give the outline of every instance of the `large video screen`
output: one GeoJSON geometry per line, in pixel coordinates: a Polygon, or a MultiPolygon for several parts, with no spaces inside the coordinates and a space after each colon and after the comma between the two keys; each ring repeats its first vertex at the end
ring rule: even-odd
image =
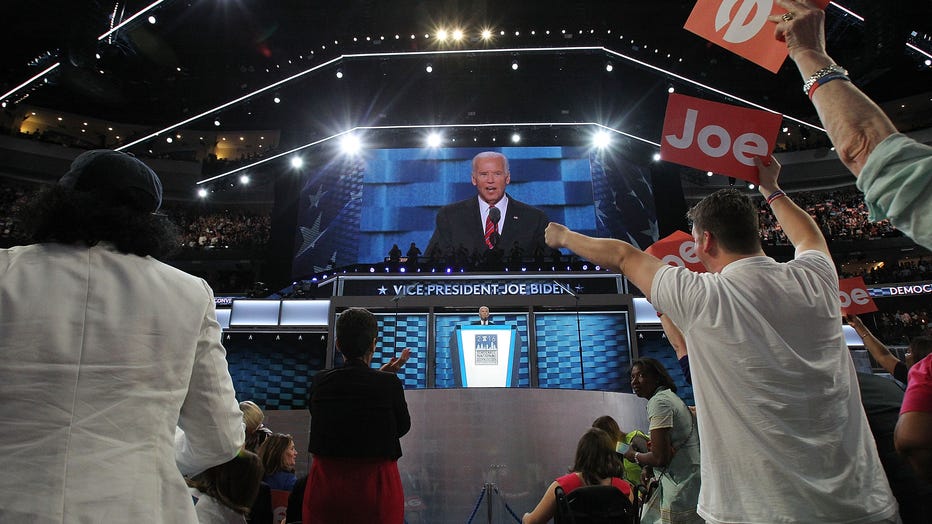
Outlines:
{"type": "MultiPolygon", "coordinates": [[[[477,199],[477,188],[471,182],[472,159],[481,152],[494,151],[505,155],[509,161],[510,183],[506,187],[508,198],[541,209],[550,221],[559,222],[587,235],[622,239],[644,248],[657,239],[657,222],[648,167],[628,161],[621,155],[579,147],[541,147],[368,149],[355,156],[339,156],[308,171],[299,198],[292,275],[296,280],[335,267],[384,261],[395,244],[405,255],[413,242],[425,254],[435,227],[437,212],[443,206],[468,199],[477,199]]],[[[477,219],[475,229],[481,229],[481,222],[477,219]]]]}

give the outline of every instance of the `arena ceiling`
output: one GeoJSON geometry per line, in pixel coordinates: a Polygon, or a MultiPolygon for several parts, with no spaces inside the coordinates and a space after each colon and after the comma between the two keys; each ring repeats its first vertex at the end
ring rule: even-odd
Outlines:
{"type": "MultiPolygon", "coordinates": [[[[155,132],[183,121],[185,129],[281,130],[283,146],[296,146],[357,126],[474,125],[473,134],[482,134],[484,124],[595,122],[655,141],[659,136],[669,86],[685,94],[732,103],[752,102],[805,122],[818,123],[811,105],[800,90],[800,77],[790,61],[775,75],[682,29],[695,1],[664,0],[649,2],[608,0],[570,1],[398,0],[383,3],[373,0],[125,0],[58,1],[20,3],[7,12],[6,49],[0,64],[8,111],[18,103],[142,126],[155,132]],[[114,20],[122,21],[151,6],[144,15],[102,39],[114,20]],[[438,42],[439,29],[464,31],[463,41],[438,42]],[[61,65],[19,90],[17,86],[57,63],[61,65]],[[478,36],[483,28],[491,29],[491,41],[478,36]]],[[[908,127],[928,126],[932,119],[929,58],[932,54],[932,3],[925,0],[840,0],[827,8],[828,51],[877,102],[890,103],[894,117],[908,127]]],[[[555,133],[544,126],[539,141],[555,133]]],[[[799,125],[802,134],[818,133],[799,125]]]]}

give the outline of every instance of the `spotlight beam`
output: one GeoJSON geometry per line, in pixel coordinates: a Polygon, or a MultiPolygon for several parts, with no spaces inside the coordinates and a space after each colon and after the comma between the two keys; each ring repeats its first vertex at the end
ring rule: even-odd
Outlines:
{"type": "Polygon", "coordinates": [[[663,74],[681,81],[738,101],[752,107],[780,115],[784,118],[822,132],[827,132],[824,128],[753,102],[670,71],[604,47],[596,46],[575,46],[571,47],[550,47],[483,49],[439,50],[404,52],[364,53],[342,55],[292,75],[249,93],[169,126],[129,143],[119,146],[116,150],[121,151],[194,121],[222,110],[260,94],[279,87],[291,81],[305,76],[335,63],[352,59],[431,56],[471,54],[501,54],[561,52],[601,52],[663,74]]]}
{"type": "MultiPolygon", "coordinates": [[[[165,1],[166,0],[156,0],[156,1],[139,11],[122,22],[98,37],[98,41],[102,40],[116,31],[120,29],[165,1]]],[[[55,63],[40,73],[32,77],[8,92],[0,96],[0,100],[4,100],[11,96],[21,89],[26,87],[38,79],[47,74],[60,67],[60,62],[55,63]]]]}
{"type": "Polygon", "coordinates": [[[581,127],[592,126],[630,138],[659,148],[661,144],[598,123],[590,122],[540,122],[510,123],[463,124],[418,124],[387,126],[357,126],[333,135],[310,142],[292,149],[231,170],[196,182],[196,185],[207,183],[225,177],[262,165],[277,159],[308,148],[360,131],[403,130],[442,129],[509,127],[581,127]]]}

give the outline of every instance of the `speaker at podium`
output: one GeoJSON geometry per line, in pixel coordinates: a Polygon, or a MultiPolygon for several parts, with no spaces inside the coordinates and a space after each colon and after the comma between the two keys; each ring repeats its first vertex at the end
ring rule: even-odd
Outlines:
{"type": "Polygon", "coordinates": [[[521,350],[521,338],[516,327],[499,325],[460,325],[455,328],[450,338],[450,345],[453,368],[454,387],[470,388],[477,387],[518,387],[519,362],[521,350]]]}

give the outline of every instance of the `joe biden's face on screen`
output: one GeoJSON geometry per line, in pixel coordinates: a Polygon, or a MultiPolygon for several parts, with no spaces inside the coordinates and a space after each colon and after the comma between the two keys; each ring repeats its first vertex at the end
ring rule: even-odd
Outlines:
{"type": "Polygon", "coordinates": [[[472,175],[472,184],[477,188],[479,196],[490,205],[494,205],[502,199],[505,193],[506,187],[510,182],[510,174],[505,164],[504,157],[497,156],[477,157],[474,161],[472,175]]]}

